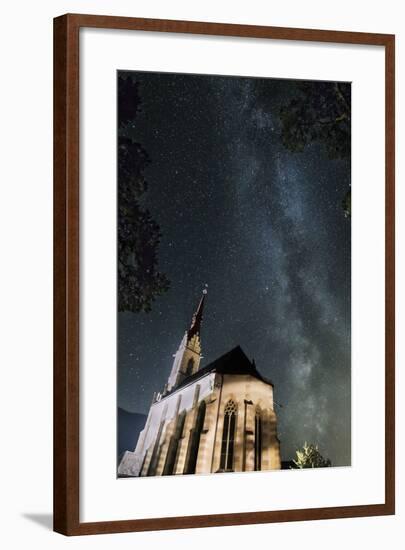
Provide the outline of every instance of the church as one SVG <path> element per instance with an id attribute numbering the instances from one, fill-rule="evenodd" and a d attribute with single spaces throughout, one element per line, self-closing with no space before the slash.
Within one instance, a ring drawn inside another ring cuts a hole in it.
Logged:
<path id="1" fill-rule="evenodd" d="M 254 362 L 250 360 L 239 346 L 234 348 L 205 367 L 200 368 L 201 354 L 201 330 L 204 306 L 207 292 L 205 289 L 190 326 L 185 332 L 175 356 L 169 378 L 162 391 L 154 394 L 144 429 L 140 433 L 134 451 L 126 451 L 118 467 L 118 475 L 123 476 L 150 476 L 269 470 L 281 468 L 279 440 L 277 436 L 277 419 L 274 409 L 273 384 L 259 373 Z"/>

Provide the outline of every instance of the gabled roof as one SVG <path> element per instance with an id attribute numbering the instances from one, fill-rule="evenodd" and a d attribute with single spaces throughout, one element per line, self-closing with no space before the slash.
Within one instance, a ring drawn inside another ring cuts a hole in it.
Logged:
<path id="1" fill-rule="evenodd" d="M 193 382 L 213 372 L 226 375 L 235 374 L 243 374 L 250 375 L 268 384 L 273 385 L 271 381 L 262 376 L 257 369 L 254 361 L 250 361 L 239 345 L 220 357 L 205 367 L 199 370 L 194 374 L 184 379 L 179 385 L 172 389 L 171 394 L 180 388 L 184 387 Z"/>

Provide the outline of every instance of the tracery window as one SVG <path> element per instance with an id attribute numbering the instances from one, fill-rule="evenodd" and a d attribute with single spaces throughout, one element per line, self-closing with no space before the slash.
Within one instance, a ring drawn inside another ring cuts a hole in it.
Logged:
<path id="1" fill-rule="evenodd" d="M 233 400 L 230 400 L 226 405 L 224 411 L 224 420 L 222 442 L 221 446 L 220 469 L 224 471 L 233 471 L 234 457 L 234 446 L 236 422 L 237 406 Z"/>

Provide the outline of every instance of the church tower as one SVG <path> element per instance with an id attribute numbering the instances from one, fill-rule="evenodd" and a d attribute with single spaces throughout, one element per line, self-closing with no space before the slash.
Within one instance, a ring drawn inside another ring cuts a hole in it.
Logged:
<path id="1" fill-rule="evenodd" d="M 180 384 L 186 378 L 196 373 L 199 369 L 201 357 L 201 342 L 200 335 L 203 311 L 205 299 L 208 290 L 205 288 L 199 303 L 197 309 L 193 315 L 190 327 L 185 333 L 177 351 L 174 357 L 173 365 L 171 371 L 164 393 L 167 393 Z"/>

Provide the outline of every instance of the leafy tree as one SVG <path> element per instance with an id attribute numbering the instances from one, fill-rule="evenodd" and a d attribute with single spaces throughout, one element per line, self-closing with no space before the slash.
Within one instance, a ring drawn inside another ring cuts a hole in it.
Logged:
<path id="1" fill-rule="evenodd" d="M 312 444 L 308 444 L 305 442 L 302 449 L 296 450 L 296 459 L 292 461 L 297 469 L 312 468 L 326 467 L 330 467 L 331 463 L 330 459 L 325 459 L 320 453 L 317 445 Z"/>
<path id="2" fill-rule="evenodd" d="M 128 123 L 133 123 L 140 108 L 141 102 L 139 94 L 139 88 L 138 83 L 134 82 L 130 76 L 119 75 L 118 80 L 118 114 L 119 130 L 123 130 Z"/>
<path id="3" fill-rule="evenodd" d="M 351 134 L 351 104 L 350 85 L 346 83 L 330 82 L 299 82 L 297 86 L 297 93 L 287 104 L 281 107 L 280 112 L 282 127 L 282 139 L 285 146 L 292 151 L 298 152 L 303 150 L 307 145 L 313 142 L 321 142 L 325 147 L 329 158 L 345 158 L 350 157 Z"/>
<path id="4" fill-rule="evenodd" d="M 153 219 L 149 211 L 141 206 L 140 199 L 148 189 L 144 174 L 145 169 L 150 161 L 146 152 L 140 144 L 135 142 L 129 135 L 128 128 L 133 125 L 140 105 L 140 98 L 137 84 L 129 77 L 119 76 L 118 81 L 118 236 L 118 311 L 150 311 L 155 298 L 169 289 L 169 283 L 168 278 L 157 269 L 157 253 L 161 235 L 159 226 Z"/>
<path id="5" fill-rule="evenodd" d="M 297 93 L 289 102 L 281 107 L 280 112 L 282 131 L 282 141 L 289 150 L 296 152 L 303 151 L 306 146 L 314 142 L 318 142 L 324 145 L 330 159 L 345 158 L 351 159 L 351 98 L 350 85 L 346 83 L 332 82 L 302 82 L 297 84 Z M 350 187 L 342 203 L 346 218 L 351 216 L 351 192 Z"/>

